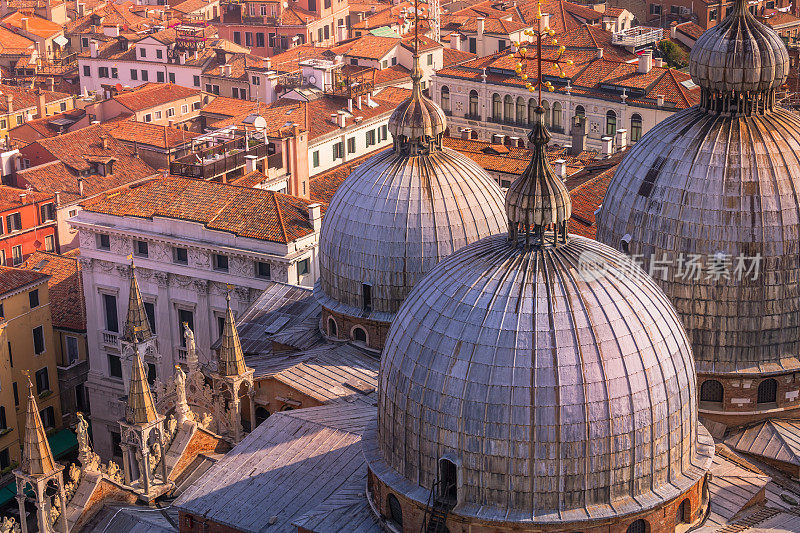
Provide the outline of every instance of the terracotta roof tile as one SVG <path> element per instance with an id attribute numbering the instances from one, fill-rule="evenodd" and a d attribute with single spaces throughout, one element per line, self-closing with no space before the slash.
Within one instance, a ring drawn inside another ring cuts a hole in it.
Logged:
<path id="1" fill-rule="evenodd" d="M 21 19 L 27 18 L 28 32 L 43 38 L 50 38 L 63 33 L 63 27 L 60 25 L 32 13 L 17 11 L 6 16 L 0 22 L 7 28 L 17 30 L 22 30 L 22 23 Z"/>
<path id="2" fill-rule="evenodd" d="M 48 277 L 46 274 L 18 268 L 0 266 L 0 296 L 3 296 L 10 292 L 33 284 L 37 284 L 45 281 Z"/>
<path id="3" fill-rule="evenodd" d="M 117 140 L 153 146 L 164 149 L 175 148 L 190 143 L 192 139 L 201 134 L 178 128 L 129 120 L 125 120 L 103 125 L 108 133 Z"/>
<path id="4" fill-rule="evenodd" d="M 134 112 L 148 109 L 201 94 L 200 90 L 184 87 L 180 85 L 169 83 L 147 83 L 129 91 L 122 92 L 112 97 L 115 101 Z"/>
<path id="5" fill-rule="evenodd" d="M 53 192 L 39 192 L 22 189 L 5 185 L 0 185 L 0 213 L 12 209 L 20 208 L 24 205 L 28 205 L 39 202 L 43 202 L 54 198 Z"/>
<path id="6" fill-rule="evenodd" d="M 75 250 L 66 254 L 61 255 L 37 251 L 27 259 L 21 268 L 51 276 L 48 281 L 52 322 L 55 328 L 77 331 L 86 331 L 86 315 L 81 272 L 78 258 L 80 250 Z"/>
<path id="7" fill-rule="evenodd" d="M 110 193 L 88 200 L 82 204 L 85 210 L 119 216 L 130 216 L 151 219 L 156 216 L 198 222 L 211 229 L 230 232 L 238 236 L 281 243 L 287 243 L 312 233 L 313 229 L 308 219 L 308 205 L 314 202 L 275 192 L 174 176 L 168 176 L 132 186 L 122 187 Z"/>
<path id="8" fill-rule="evenodd" d="M 595 212 L 599 209 L 611 180 L 617 168 L 615 165 L 570 191 L 572 202 L 572 217 L 569 232 L 591 238 L 595 238 L 596 229 L 595 224 Z"/>

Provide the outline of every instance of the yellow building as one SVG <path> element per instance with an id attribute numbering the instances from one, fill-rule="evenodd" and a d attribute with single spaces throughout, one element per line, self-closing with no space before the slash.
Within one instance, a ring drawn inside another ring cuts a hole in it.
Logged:
<path id="1" fill-rule="evenodd" d="M 39 272 L 0 266 L 0 310 L 5 326 L 5 351 L 2 355 L 0 381 L 0 400 L 4 399 L 6 391 L 11 391 L 14 410 L 6 408 L 6 425 L 24 429 L 26 414 L 25 398 L 28 376 L 33 383 L 43 424 L 47 431 L 62 428 L 62 419 L 57 367 L 57 353 L 50 309 L 48 281 L 50 277 Z"/>
<path id="2" fill-rule="evenodd" d="M 64 112 L 74 108 L 74 97 L 70 94 L 46 90 L 40 90 L 0 84 L 0 138 L 8 140 L 8 131 L 34 118 L 49 116 Z"/>
<path id="3" fill-rule="evenodd" d="M 18 426 L 16 411 L 14 391 L 9 379 L 4 376 L 11 376 L 10 360 L 8 353 L 7 322 L 0 322 L 0 476 L 4 475 L 19 464 L 21 452 L 19 441 L 20 432 L 25 426 Z"/>

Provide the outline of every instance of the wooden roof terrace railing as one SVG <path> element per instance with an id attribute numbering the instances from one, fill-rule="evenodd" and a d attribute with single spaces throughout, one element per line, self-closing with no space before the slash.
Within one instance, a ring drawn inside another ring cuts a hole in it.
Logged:
<path id="1" fill-rule="evenodd" d="M 246 161 L 245 156 L 252 155 L 260 159 L 267 157 L 268 151 L 267 145 L 262 141 L 250 139 L 246 146 L 245 137 L 236 139 L 201 150 L 175 160 L 170 165 L 170 172 L 175 175 L 206 179 L 211 179 L 235 170 L 244 166 Z"/>

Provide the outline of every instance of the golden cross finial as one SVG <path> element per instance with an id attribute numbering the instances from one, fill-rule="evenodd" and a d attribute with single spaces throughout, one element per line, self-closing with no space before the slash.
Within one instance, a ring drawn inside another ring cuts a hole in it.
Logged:
<path id="1" fill-rule="evenodd" d="M 559 46 L 558 41 L 554 36 L 556 31 L 548 26 L 541 28 L 541 23 L 539 23 L 540 28 L 536 30 L 527 30 L 523 32 L 525 36 L 536 38 L 537 56 L 536 88 L 529 80 L 529 76 L 524 71 L 524 66 L 528 59 L 528 49 L 519 42 L 511 43 L 518 50 L 508 56 L 513 59 L 518 59 L 514 70 L 521 80 L 526 81 L 525 87 L 530 93 L 538 89 L 538 105 L 542 106 L 542 87 L 551 92 L 556 89 L 550 81 L 543 81 L 542 62 L 551 63 L 554 70 L 558 70 L 559 77 L 565 77 L 561 64 L 572 65 L 573 61 L 563 57 L 566 49 L 563 45 Z M 552 38 L 551 45 L 558 46 L 556 57 L 551 59 L 542 59 L 542 44 L 543 38 Z M 541 9 L 542 2 L 538 1 L 537 7 L 536 20 L 541 21 L 543 15 Z"/>

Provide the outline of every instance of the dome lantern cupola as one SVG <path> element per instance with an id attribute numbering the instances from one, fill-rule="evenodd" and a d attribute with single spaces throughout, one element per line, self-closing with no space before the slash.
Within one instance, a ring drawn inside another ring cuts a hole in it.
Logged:
<path id="1" fill-rule="evenodd" d="M 789 60 L 787 48 L 778 34 L 757 20 L 749 11 L 746 0 L 736 0 L 732 13 L 716 26 L 708 30 L 700 37 L 692 48 L 689 65 L 692 78 L 702 89 L 701 108 L 707 112 L 740 115 L 762 114 L 775 106 L 775 92 L 787 79 L 789 68 Z"/>

